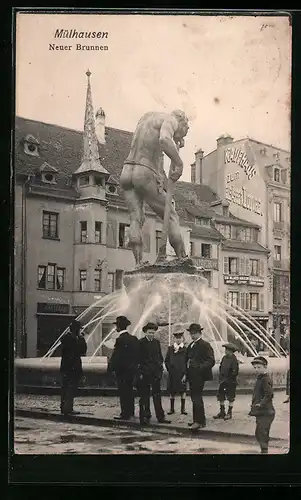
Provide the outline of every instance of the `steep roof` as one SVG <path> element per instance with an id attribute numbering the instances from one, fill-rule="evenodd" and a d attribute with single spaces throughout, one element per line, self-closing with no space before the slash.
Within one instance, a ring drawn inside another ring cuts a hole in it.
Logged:
<path id="1" fill-rule="evenodd" d="M 222 241 L 222 247 L 226 249 L 233 250 L 231 249 L 236 250 L 260 252 L 265 253 L 269 252 L 270 251 L 258 243 L 256 242 L 245 242 L 247 241 L 230 240 L 226 239 Z"/>

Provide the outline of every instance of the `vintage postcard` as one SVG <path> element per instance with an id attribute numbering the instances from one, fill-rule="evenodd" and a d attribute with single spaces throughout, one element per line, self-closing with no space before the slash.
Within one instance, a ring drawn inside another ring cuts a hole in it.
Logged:
<path id="1" fill-rule="evenodd" d="M 62 455 L 167 454 L 230 455 L 286 454 L 289 450 L 290 368 L 290 189 L 291 33 L 290 16 L 283 13 L 231 15 L 222 13 L 164 14 L 93 12 L 79 13 L 20 11 L 16 14 L 15 72 L 14 175 L 15 222 L 14 235 L 14 355 L 15 383 L 14 454 Z"/>

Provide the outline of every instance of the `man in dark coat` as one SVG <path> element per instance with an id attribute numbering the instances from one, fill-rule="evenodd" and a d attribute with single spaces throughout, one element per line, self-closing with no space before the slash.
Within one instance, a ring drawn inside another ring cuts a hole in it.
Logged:
<path id="1" fill-rule="evenodd" d="M 268 364 L 267 359 L 261 356 L 256 356 L 252 362 L 252 364 L 258 376 L 254 388 L 252 398 L 251 409 L 248 415 L 256 417 L 256 424 L 255 437 L 260 446 L 262 454 L 268 454 L 269 434 L 271 425 L 275 417 L 275 410 L 273 404 L 273 383 L 267 372 L 267 366 Z"/>
<path id="2" fill-rule="evenodd" d="M 138 339 L 127 331 L 127 327 L 132 323 L 124 316 L 118 316 L 114 324 L 116 324 L 116 329 L 120 334 L 115 343 L 114 350 L 108 365 L 108 372 L 115 372 L 117 383 L 120 401 L 121 412 L 120 416 L 113 417 L 116 419 L 129 420 L 134 416 L 134 381 L 137 373 L 139 348 Z"/>
<path id="3" fill-rule="evenodd" d="M 62 377 L 61 400 L 61 413 L 67 416 L 68 414 L 75 413 L 73 409 L 74 399 L 77 390 L 80 382 L 83 376 L 82 363 L 81 356 L 85 356 L 87 349 L 87 345 L 83 335 L 81 333 L 81 325 L 79 321 L 73 320 L 69 327 L 69 332 L 61 339 L 62 351 L 60 370 Z"/>
<path id="4" fill-rule="evenodd" d="M 150 391 L 152 387 L 153 402 L 156 416 L 159 423 L 171 423 L 165 417 L 164 411 L 162 407 L 161 394 L 161 379 L 163 372 L 163 359 L 160 342 L 153 337 L 158 328 L 156 324 L 149 322 L 142 329 L 146 336 L 139 340 L 139 375 L 138 388 L 140 396 L 139 407 L 140 425 L 148 425 L 150 418 Z"/>
<path id="5" fill-rule="evenodd" d="M 194 432 L 195 431 L 206 426 L 206 422 L 203 398 L 202 396 L 205 382 L 213 379 L 212 368 L 215 363 L 214 352 L 210 344 L 201 338 L 203 328 L 198 324 L 192 323 L 188 329 L 191 336 L 192 340 L 187 349 L 186 364 L 186 372 L 190 390 L 190 395 L 193 407 L 193 422 L 188 424 Z"/>

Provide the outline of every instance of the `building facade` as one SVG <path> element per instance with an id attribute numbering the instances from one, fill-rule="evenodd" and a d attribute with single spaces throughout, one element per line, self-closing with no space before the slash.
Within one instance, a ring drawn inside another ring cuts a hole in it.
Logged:
<path id="1" fill-rule="evenodd" d="M 83 132 L 18 117 L 15 124 L 15 264 L 14 268 L 15 298 L 15 334 L 17 355 L 24 357 L 43 356 L 73 318 L 82 312 L 98 298 L 122 287 L 124 272 L 133 269 L 135 264 L 132 252 L 128 247 L 129 215 L 118 180 L 130 147 L 133 133 L 105 126 L 105 112 L 100 108 L 94 116 L 89 72 L 88 79 L 85 115 Z M 229 307 L 228 313 L 222 313 L 223 308 L 215 311 L 215 327 L 225 340 L 228 334 L 227 319 L 233 314 L 243 318 L 245 312 L 264 322 L 268 316 L 267 259 L 267 251 L 260 243 L 261 226 L 257 222 L 245 220 L 234 215 L 226 202 L 210 186 L 194 182 L 176 182 L 174 200 L 187 253 L 198 267 L 203 269 L 210 288 L 221 301 L 225 300 Z M 144 259 L 154 263 L 158 252 L 163 222 L 146 206 L 146 221 L 143 229 L 144 245 Z M 89 355 L 109 331 L 114 316 L 107 318 L 90 349 Z M 173 250 L 168 246 L 168 257 L 173 257 Z"/>
<path id="2" fill-rule="evenodd" d="M 271 297 L 268 309 L 270 318 L 269 327 L 278 330 L 278 336 L 285 325 L 289 326 L 289 278 L 290 256 L 290 157 L 289 152 L 251 139 L 244 139 L 235 141 L 227 133 L 217 139 L 217 148 L 205 157 L 202 150 L 198 150 L 195 155 L 195 161 L 191 167 L 191 174 L 193 183 L 203 183 L 211 187 L 219 198 L 228 201 L 230 213 L 255 225 L 259 228 L 257 242 L 269 251 L 266 271 L 268 278 L 268 288 Z M 246 241 L 251 241 L 249 229 L 242 237 Z"/>

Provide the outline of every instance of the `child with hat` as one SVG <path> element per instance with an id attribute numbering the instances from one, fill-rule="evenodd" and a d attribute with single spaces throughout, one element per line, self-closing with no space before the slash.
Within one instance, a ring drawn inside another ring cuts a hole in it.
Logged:
<path id="1" fill-rule="evenodd" d="M 220 404 L 220 412 L 212 418 L 217 419 L 222 419 L 227 420 L 232 419 L 232 413 L 233 405 L 235 400 L 236 394 L 237 379 L 239 371 L 239 366 L 238 361 L 234 353 L 239 349 L 233 344 L 231 343 L 222 344 L 225 349 L 225 354 L 222 359 L 220 363 L 219 370 L 219 386 L 217 395 L 217 399 Z M 229 405 L 227 413 L 225 411 L 225 400 L 228 400 Z"/>
<path id="2" fill-rule="evenodd" d="M 275 411 L 272 400 L 273 398 L 273 386 L 272 381 L 267 372 L 268 361 L 263 356 L 257 356 L 251 362 L 258 376 L 255 384 L 252 398 L 251 409 L 248 415 L 256 417 L 256 424 L 255 437 L 260 446 L 262 455 L 268 453 L 269 434 L 271 425 L 275 417 Z"/>
<path id="3" fill-rule="evenodd" d="M 181 414 L 187 415 L 185 408 L 186 382 L 183 378 L 186 372 L 186 357 L 187 349 L 184 343 L 184 328 L 180 325 L 174 325 L 172 330 L 173 336 L 173 344 L 168 347 L 167 353 L 165 359 L 165 365 L 168 372 L 168 390 L 170 397 L 170 410 L 167 415 L 175 414 L 174 404 L 175 406 L 175 396 L 179 393 L 181 400 Z"/>

